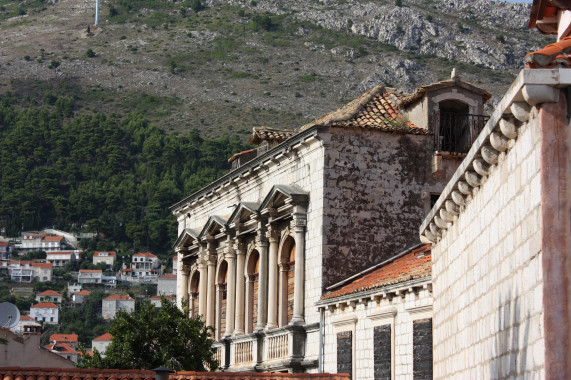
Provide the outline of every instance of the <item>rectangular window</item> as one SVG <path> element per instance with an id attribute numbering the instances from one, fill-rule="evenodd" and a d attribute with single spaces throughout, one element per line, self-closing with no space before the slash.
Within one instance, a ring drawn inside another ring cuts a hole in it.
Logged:
<path id="1" fill-rule="evenodd" d="M 432 369 L 433 371 L 432 340 L 432 319 L 430 318 L 425 319 L 415 320 L 413 323 L 413 378 L 420 380 L 431 380 L 433 377 Z"/>
<path id="2" fill-rule="evenodd" d="M 379 326 L 374 326 L 374 341 L 373 343 L 374 347 L 374 380 L 390 380 L 391 378 L 391 326 L 390 324 Z"/>
<path id="3" fill-rule="evenodd" d="M 352 331 L 346 331 L 337 334 L 337 373 L 348 373 L 352 379 Z"/>

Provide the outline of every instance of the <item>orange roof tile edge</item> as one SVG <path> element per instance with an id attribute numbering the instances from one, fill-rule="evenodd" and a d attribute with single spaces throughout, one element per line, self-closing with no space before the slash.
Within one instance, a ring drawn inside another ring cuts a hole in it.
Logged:
<path id="1" fill-rule="evenodd" d="M 30 306 L 33 308 L 59 308 L 53 303 L 37 303 L 37 304 Z"/>
<path id="2" fill-rule="evenodd" d="M 571 67 L 571 36 L 564 38 L 558 42 L 549 45 L 539 50 L 527 54 L 524 59 L 527 64 L 526 68 L 536 69 L 539 68 L 549 68 L 561 65 L 567 67 Z"/>
<path id="3" fill-rule="evenodd" d="M 412 279 L 425 277 L 431 274 L 431 244 L 426 244 L 403 255 L 369 273 L 364 274 L 338 289 L 328 294 L 322 296 L 320 300 L 327 300 L 384 286 L 407 281 Z"/>

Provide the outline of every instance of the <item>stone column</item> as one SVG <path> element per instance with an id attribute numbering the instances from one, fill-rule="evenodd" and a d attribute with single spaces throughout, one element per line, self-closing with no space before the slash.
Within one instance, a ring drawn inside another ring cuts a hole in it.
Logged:
<path id="1" fill-rule="evenodd" d="M 244 311 L 245 301 L 244 297 L 245 275 L 244 271 L 245 265 L 245 258 L 246 246 L 239 241 L 238 241 L 235 246 L 237 264 L 236 265 L 236 306 L 235 317 L 234 336 L 244 334 L 244 324 L 245 320 Z"/>
<path id="2" fill-rule="evenodd" d="M 215 286 L 215 327 L 215 339 L 218 340 L 222 337 L 220 333 L 222 324 L 221 317 L 221 308 L 223 292 L 223 287 L 221 283 L 216 283 Z"/>
<path id="3" fill-rule="evenodd" d="M 294 297 L 293 318 L 292 316 L 291 324 L 304 324 L 304 300 L 305 268 L 305 241 L 306 213 L 304 207 L 297 205 L 294 208 L 293 226 L 295 233 L 296 252 L 295 263 L 295 274 Z"/>
<path id="4" fill-rule="evenodd" d="M 199 308 L 198 313 L 203 319 L 205 321 L 206 314 L 207 296 L 207 267 L 205 259 L 201 258 L 198 265 L 199 274 Z"/>
<path id="5" fill-rule="evenodd" d="M 187 270 L 185 270 L 182 260 L 182 253 L 178 250 L 177 271 L 177 290 L 176 294 L 177 302 L 178 307 L 182 309 L 183 302 L 186 300 L 188 301 L 188 282 L 189 274 Z"/>
<path id="6" fill-rule="evenodd" d="M 216 263 L 215 256 L 209 255 L 207 266 L 207 290 L 206 325 L 209 326 L 215 326 L 215 307 L 216 303 L 215 288 L 215 271 Z"/>
<path id="7" fill-rule="evenodd" d="M 278 268 L 277 264 L 278 260 L 279 231 L 278 231 L 270 226 L 266 235 L 269 241 L 268 279 L 268 293 L 267 297 L 268 313 L 268 320 L 266 326 L 266 330 L 272 329 L 278 327 L 277 319 L 278 299 L 277 289 L 278 275 Z"/>
<path id="8" fill-rule="evenodd" d="M 227 244 L 228 248 L 228 252 L 226 256 L 228 275 L 227 288 L 226 311 L 226 323 L 225 336 L 228 336 L 232 334 L 234 330 L 235 317 L 236 301 L 236 257 L 231 243 L 230 236 L 228 236 Z"/>
<path id="9" fill-rule="evenodd" d="M 268 242 L 265 237 L 265 233 L 261 222 L 259 224 L 258 236 L 256 238 L 259 249 L 259 274 L 258 297 L 258 310 L 257 323 L 255 329 L 257 331 L 263 330 L 266 325 L 267 312 L 268 276 Z"/>
<path id="10" fill-rule="evenodd" d="M 279 275 L 279 285 L 278 296 L 279 308 L 278 323 L 280 327 L 287 325 L 288 306 L 287 302 L 288 288 L 288 277 L 289 265 L 286 263 L 280 263 L 279 266 L 280 270 Z"/>

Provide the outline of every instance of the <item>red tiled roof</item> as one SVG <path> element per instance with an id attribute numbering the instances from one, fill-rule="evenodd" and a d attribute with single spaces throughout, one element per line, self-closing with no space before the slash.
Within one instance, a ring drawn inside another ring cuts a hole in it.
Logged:
<path id="1" fill-rule="evenodd" d="M 79 273 L 102 273 L 102 270 L 92 270 L 84 269 L 80 269 Z"/>
<path id="2" fill-rule="evenodd" d="M 95 253 L 94 251 L 94 256 L 99 256 L 100 253 L 107 253 L 109 257 L 110 256 L 115 256 L 116 254 L 116 252 L 114 251 L 96 251 Z"/>
<path id="3" fill-rule="evenodd" d="M 0 247 L 4 247 L 9 245 L 8 244 L 7 242 L 0 242 Z"/>
<path id="4" fill-rule="evenodd" d="M 78 341 L 78 335 L 76 334 L 52 334 L 49 339 L 50 342 L 56 341 L 57 342 L 64 342 L 77 343 Z"/>
<path id="5" fill-rule="evenodd" d="M 61 294 L 55 291 L 51 290 L 47 290 L 43 292 L 38 294 L 38 296 L 52 295 L 55 296 L 62 296 Z"/>
<path id="6" fill-rule="evenodd" d="M 63 237 L 61 236 L 46 236 L 41 240 L 44 241 L 59 241 L 63 240 Z"/>
<path id="7" fill-rule="evenodd" d="M 557 23 L 556 19 L 546 23 L 540 21 L 544 21 L 544 18 L 553 18 L 557 13 L 558 8 L 552 4 L 548 4 L 550 1 L 549 0 L 534 0 L 531 9 L 530 14 L 530 18 L 528 24 L 528 28 L 537 28 L 541 32 L 545 34 L 557 34 Z M 555 1 L 551 1 L 552 3 Z"/>
<path id="8" fill-rule="evenodd" d="M 367 290 L 407 281 L 412 279 L 425 277 L 431 275 L 431 245 L 428 244 L 412 250 L 375 270 L 357 278 L 349 283 L 334 291 L 321 297 L 322 300 L 330 299 Z"/>
<path id="9" fill-rule="evenodd" d="M 122 294 L 117 294 L 115 295 L 111 295 L 105 298 L 105 300 L 133 300 L 135 299 L 129 296 L 130 295 Z"/>
<path id="10" fill-rule="evenodd" d="M 21 321 L 35 321 L 35 319 L 28 315 L 21 315 L 20 318 Z"/>
<path id="11" fill-rule="evenodd" d="M 163 297 L 167 299 L 172 300 L 174 299 L 174 297 L 169 295 L 165 296 L 164 295 L 162 296 L 158 295 L 156 296 L 152 296 L 151 299 L 161 299 Z"/>
<path id="12" fill-rule="evenodd" d="M 112 340 L 113 336 L 109 333 L 105 333 L 105 334 L 99 336 L 93 339 L 93 341 L 108 341 Z"/>
<path id="13" fill-rule="evenodd" d="M 46 303 L 38 303 L 34 305 L 30 306 L 33 308 L 59 308 L 53 303 L 48 302 Z"/>
<path id="14" fill-rule="evenodd" d="M 45 368 L 31 367 L 27 368 L 15 367 L 4 367 L 0 369 L 0 378 L 6 380 L 39 380 L 43 379 L 58 380 L 91 380 L 95 379 L 100 380 L 154 380 L 156 373 L 150 370 L 121 370 L 109 369 Z M 257 380 L 277 380 L 281 379 L 298 380 L 309 380 L 313 379 L 328 380 L 349 380 L 349 374 L 329 374 L 321 373 L 317 374 L 303 373 L 274 373 L 252 372 L 201 372 L 181 371 L 169 374 L 169 380 L 244 380 L 248 379 Z"/>
<path id="15" fill-rule="evenodd" d="M 264 141 L 274 141 L 280 143 L 298 133 L 298 131 L 273 128 L 269 127 L 253 127 L 253 133 L 249 141 L 250 144 L 258 145 Z"/>
<path id="16" fill-rule="evenodd" d="M 379 85 L 365 93 L 343 107 L 337 110 L 319 118 L 301 128 L 304 130 L 316 125 L 352 128 L 363 128 L 380 130 L 386 132 L 390 132 L 408 134 L 430 134 L 427 130 L 421 128 L 406 120 L 401 113 L 399 108 L 401 103 L 407 95 L 395 89 L 389 89 Z"/>
<path id="17" fill-rule="evenodd" d="M 72 347 L 65 343 L 58 343 L 54 344 L 49 344 L 43 347 L 45 348 L 52 351 L 52 352 L 60 354 L 79 354 L 80 352 L 76 350 Z"/>
<path id="18" fill-rule="evenodd" d="M 558 42 L 549 45 L 537 51 L 529 53 L 525 56 L 526 68 L 536 69 L 537 68 L 543 68 L 562 67 L 567 68 L 571 67 L 571 36 L 564 38 Z"/>
<path id="19" fill-rule="evenodd" d="M 156 258 L 157 256 L 151 253 L 140 253 L 142 252 L 132 255 L 134 256 L 141 256 L 153 258 Z"/>
<path id="20" fill-rule="evenodd" d="M 252 149 L 249 150 L 243 151 L 235 154 L 231 156 L 228 160 L 229 164 L 230 163 L 234 161 L 238 158 L 243 155 L 246 155 L 255 151 Z M 255 157 L 254 155 L 253 157 Z"/>
<path id="21" fill-rule="evenodd" d="M 76 252 L 70 251 L 51 251 L 53 252 L 48 252 L 47 255 L 71 255 L 75 253 Z"/>
<path id="22" fill-rule="evenodd" d="M 32 263 L 32 266 L 47 269 L 52 268 L 52 263 Z"/>
<path id="23" fill-rule="evenodd" d="M 120 271 L 124 272 L 131 272 L 134 270 L 127 268 L 125 268 Z"/>
<path id="24" fill-rule="evenodd" d="M 176 279 L 177 277 L 177 275 L 175 274 L 168 274 L 170 275 L 165 275 L 158 278 L 160 279 Z"/>
<path id="25" fill-rule="evenodd" d="M 76 293 L 76 295 L 80 295 L 85 296 L 90 295 L 90 291 L 84 289 L 84 290 L 79 291 L 81 292 Z"/>

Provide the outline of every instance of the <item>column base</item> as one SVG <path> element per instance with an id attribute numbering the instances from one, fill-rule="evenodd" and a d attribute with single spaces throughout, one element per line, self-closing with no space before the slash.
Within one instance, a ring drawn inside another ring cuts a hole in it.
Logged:
<path id="1" fill-rule="evenodd" d="M 277 328 L 279 326 L 275 323 L 268 323 L 265 328 L 266 331 Z"/>
<path id="2" fill-rule="evenodd" d="M 292 325 L 304 325 L 305 323 L 304 318 L 302 317 L 293 317 L 289 324 Z"/>
<path id="3" fill-rule="evenodd" d="M 245 333 L 245 331 L 243 330 L 235 330 L 232 335 L 232 336 L 236 337 L 234 336 L 244 335 Z"/>

